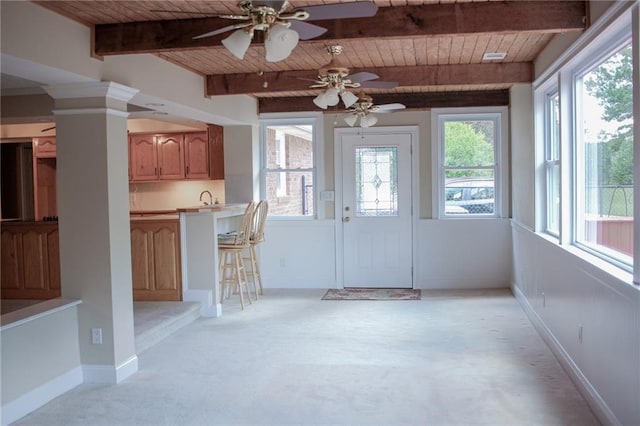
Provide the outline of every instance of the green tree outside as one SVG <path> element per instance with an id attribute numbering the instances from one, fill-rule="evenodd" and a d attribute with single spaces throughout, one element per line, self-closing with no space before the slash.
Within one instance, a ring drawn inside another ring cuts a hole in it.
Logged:
<path id="1" fill-rule="evenodd" d="M 585 81 L 585 86 L 588 92 L 597 99 L 599 104 L 603 107 L 603 120 L 615 123 L 621 123 L 633 119 L 632 72 L 632 48 L 627 46 L 593 71 Z M 601 185 L 633 185 L 633 128 L 631 124 L 620 124 L 614 134 L 603 132 L 597 137 L 601 146 L 602 163 Z"/>
<path id="2" fill-rule="evenodd" d="M 466 122 L 453 121 L 445 123 L 445 154 L 444 165 L 447 167 L 470 167 L 480 166 L 493 167 L 494 161 L 494 148 L 492 143 L 492 139 L 488 138 L 486 126 L 479 126 L 477 122 Z M 447 170 L 447 178 L 466 177 L 481 177 L 492 176 L 492 170 L 464 169 L 466 170 Z"/>

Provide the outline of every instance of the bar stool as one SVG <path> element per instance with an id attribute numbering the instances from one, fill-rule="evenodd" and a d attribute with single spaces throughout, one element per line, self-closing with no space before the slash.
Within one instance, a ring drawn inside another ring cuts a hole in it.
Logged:
<path id="1" fill-rule="evenodd" d="M 257 300 L 258 296 L 258 287 L 259 289 L 259 294 L 263 296 L 263 288 L 258 260 L 255 249 L 258 244 L 264 241 L 264 229 L 268 211 L 268 204 L 267 200 L 261 200 L 256 206 L 252 222 L 252 230 L 250 234 L 248 251 L 250 256 L 244 260 L 249 262 L 249 268 L 248 275 L 250 275 L 254 286 L 254 290 Z"/>
<path id="2" fill-rule="evenodd" d="M 244 311 L 244 304 L 243 287 L 246 288 L 249 303 L 252 303 L 251 296 L 248 285 L 247 274 L 244 265 L 243 254 L 244 250 L 249 248 L 249 239 L 252 227 L 252 220 L 255 208 L 255 203 L 251 201 L 248 205 L 242 218 L 240 228 L 236 231 L 232 233 L 218 236 L 219 268 L 221 303 L 225 296 L 225 289 L 227 292 L 227 298 L 229 298 L 233 290 L 237 289 L 240 295 L 241 306 Z"/>

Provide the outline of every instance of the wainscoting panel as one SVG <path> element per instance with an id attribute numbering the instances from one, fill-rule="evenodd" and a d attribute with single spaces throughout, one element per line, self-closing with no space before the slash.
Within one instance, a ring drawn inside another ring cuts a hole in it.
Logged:
<path id="1" fill-rule="evenodd" d="M 574 249 L 561 247 L 553 241 L 538 235 L 514 222 L 512 225 L 516 271 L 513 284 L 516 295 L 540 332 L 569 371 L 596 413 L 604 424 L 640 424 L 640 333 L 640 288 L 596 266 L 597 261 L 581 254 Z"/>
<path id="2" fill-rule="evenodd" d="M 512 272 L 512 250 L 510 226 L 510 219 L 461 219 L 459 220 L 420 220 L 418 226 L 417 263 L 414 267 L 414 274 L 417 274 L 416 287 L 423 289 L 456 289 L 509 288 Z"/>

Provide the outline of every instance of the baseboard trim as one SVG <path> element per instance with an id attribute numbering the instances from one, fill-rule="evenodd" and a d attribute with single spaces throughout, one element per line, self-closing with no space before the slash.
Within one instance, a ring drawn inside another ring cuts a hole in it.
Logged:
<path id="1" fill-rule="evenodd" d="M 603 424 L 610 425 L 622 425 L 613 412 L 580 369 L 546 325 L 544 321 L 536 312 L 520 289 L 512 283 L 512 292 L 542 338 L 549 347 L 564 369 L 569 375 L 574 382 L 594 413 Z"/>
<path id="2" fill-rule="evenodd" d="M 83 372 L 81 367 L 77 367 L 43 384 L 12 401 L 2 406 L 2 416 L 1 424 L 4 426 L 10 424 L 41 407 L 55 398 L 69 391 L 79 385 L 83 383 Z"/>
<path id="3" fill-rule="evenodd" d="M 183 301 L 191 301 L 200 303 L 200 315 L 204 317 L 220 317 L 222 314 L 222 303 L 214 303 L 213 290 L 183 290 Z"/>
<path id="4" fill-rule="evenodd" d="M 83 365 L 82 368 L 84 383 L 103 384 L 117 384 L 134 374 L 138 371 L 138 359 L 136 355 L 134 355 L 126 361 L 118 366 L 106 365 Z"/>

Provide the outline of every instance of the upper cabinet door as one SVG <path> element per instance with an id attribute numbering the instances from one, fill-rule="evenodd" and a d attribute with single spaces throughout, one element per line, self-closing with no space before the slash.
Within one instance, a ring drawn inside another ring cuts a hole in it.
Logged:
<path id="1" fill-rule="evenodd" d="M 210 168 L 209 163 L 209 146 L 206 132 L 200 133 L 189 133 L 185 134 L 184 145 L 185 143 L 185 154 L 186 176 L 187 179 L 209 179 Z"/>
<path id="2" fill-rule="evenodd" d="M 158 160 L 154 135 L 142 134 L 130 136 L 130 157 L 131 181 L 146 181 L 158 179 Z"/>
<path id="3" fill-rule="evenodd" d="M 164 180 L 184 179 L 185 175 L 184 159 L 183 138 L 181 133 L 176 135 L 161 135 L 157 136 L 158 165 L 159 169 L 159 179 Z"/>
<path id="4" fill-rule="evenodd" d="M 41 138 L 33 138 L 33 144 L 34 156 L 37 158 L 56 158 L 56 137 L 43 137 Z"/>

